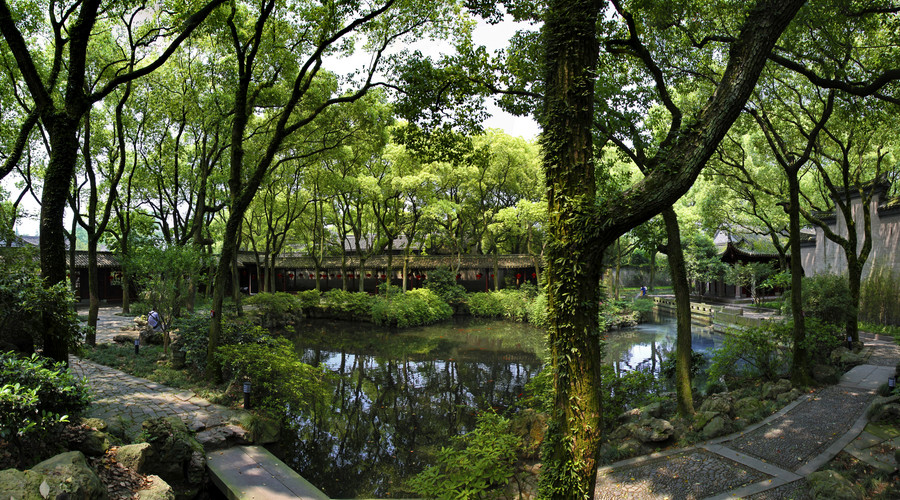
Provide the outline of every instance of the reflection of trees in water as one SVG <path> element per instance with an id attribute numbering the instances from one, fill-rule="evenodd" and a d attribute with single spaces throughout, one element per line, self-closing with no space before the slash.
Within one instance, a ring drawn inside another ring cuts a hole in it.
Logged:
<path id="1" fill-rule="evenodd" d="M 458 344 L 443 352 L 439 359 L 420 359 L 428 355 L 422 353 L 391 359 L 342 351 L 309 350 L 304 353 L 304 361 L 327 364 L 336 374 L 330 408 L 317 407 L 308 420 L 297 423 L 296 439 L 285 440 L 275 452 L 289 465 L 332 497 L 381 496 L 396 491 L 403 480 L 399 475 L 400 470 L 405 476 L 416 473 L 426 465 L 428 452 L 449 444 L 449 438 L 475 428 L 475 412 L 493 407 L 502 410 L 512 405 L 524 392 L 524 384 L 541 369 L 541 362 L 534 354 L 511 351 L 496 352 L 484 349 L 490 342 L 470 346 Z"/>

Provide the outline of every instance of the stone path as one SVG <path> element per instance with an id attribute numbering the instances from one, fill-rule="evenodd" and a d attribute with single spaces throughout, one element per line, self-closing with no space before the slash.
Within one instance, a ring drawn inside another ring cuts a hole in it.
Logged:
<path id="1" fill-rule="evenodd" d="M 134 437 L 141 431 L 141 422 L 152 418 L 172 416 L 179 416 L 191 430 L 198 431 L 223 425 L 242 412 L 208 402 L 189 391 L 175 389 L 70 355 L 70 368 L 77 377 L 86 377 L 94 398 L 91 406 L 87 412 L 87 416 L 100 418 L 127 437 Z M 137 330 L 127 330 L 133 323 L 133 317 L 117 316 L 121 307 L 101 307 L 98 318 L 97 343 L 112 343 L 114 336 L 124 333 L 131 333 L 137 339 Z"/>
<path id="2" fill-rule="evenodd" d="M 801 397 L 777 413 L 739 433 L 713 440 L 697 446 L 630 459 L 599 469 L 594 499 L 711 499 L 742 498 L 763 499 L 806 498 L 808 489 L 804 477 L 822 467 L 843 449 L 855 455 L 872 456 L 867 450 L 877 449 L 874 445 L 893 439 L 900 443 L 898 436 L 863 433 L 863 439 L 856 439 L 866 426 L 865 412 L 878 387 L 886 382 L 900 358 L 900 348 L 892 339 L 884 340 L 868 335 L 861 337 L 869 352 L 868 364 L 859 366 L 845 374 L 838 385 L 827 387 Z"/>

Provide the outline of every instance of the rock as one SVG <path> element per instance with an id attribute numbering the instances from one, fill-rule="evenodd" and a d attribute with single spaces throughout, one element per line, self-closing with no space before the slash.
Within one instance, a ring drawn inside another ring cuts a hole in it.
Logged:
<path id="1" fill-rule="evenodd" d="M 628 457 L 641 455 L 650 450 L 642 443 L 636 439 L 628 439 L 621 443 L 618 448 L 618 454 L 623 457 Z"/>
<path id="2" fill-rule="evenodd" d="M 864 490 L 859 486 L 855 485 L 845 478 L 838 472 L 830 470 L 824 470 L 811 473 L 807 476 L 807 480 L 810 486 L 810 493 L 814 499 L 845 500 L 854 500 L 864 498 Z"/>
<path id="3" fill-rule="evenodd" d="M 70 448 L 80 451 L 88 456 L 102 456 L 110 447 L 110 442 L 109 437 L 106 433 L 91 429 L 85 432 L 80 435 L 80 440 L 76 442 L 70 443 Z"/>
<path id="4" fill-rule="evenodd" d="M 623 424 L 618 427 L 609 434 L 608 438 L 612 441 L 621 441 L 630 437 L 631 435 L 630 424 Z"/>
<path id="5" fill-rule="evenodd" d="M 840 375 L 837 369 L 833 365 L 818 364 L 813 366 L 812 371 L 812 376 L 818 383 L 826 385 L 832 385 L 838 383 L 840 378 Z"/>
<path id="6" fill-rule="evenodd" d="M 532 409 L 527 409 L 514 417 L 510 423 L 510 427 L 513 434 L 520 437 L 522 445 L 522 449 L 526 457 L 538 458 L 540 449 L 546 434 L 548 422 L 548 417 L 546 414 L 537 412 Z M 265 437 L 261 432 L 260 437 Z"/>
<path id="7" fill-rule="evenodd" d="M 900 404 L 892 403 L 891 404 L 881 405 L 873 405 L 869 416 L 869 420 L 871 423 L 892 422 L 900 422 Z"/>
<path id="8" fill-rule="evenodd" d="M 621 423 L 627 423 L 639 421 L 642 416 L 642 410 L 639 408 L 634 408 L 624 412 L 617 416 L 617 420 Z"/>
<path id="9" fill-rule="evenodd" d="M 210 451 L 228 448 L 232 446 L 251 444 L 252 440 L 249 438 L 250 432 L 240 426 L 232 424 L 226 424 L 201 431 L 196 434 L 196 439 L 203 447 L 206 451 Z"/>
<path id="10" fill-rule="evenodd" d="M 841 346 L 836 348 L 830 353 L 830 357 L 832 364 L 839 364 L 841 356 L 852 351 L 845 346 Z"/>
<path id="11" fill-rule="evenodd" d="M 24 471 L 9 469 L 0 472 L 0 498 L 21 498 L 30 499 L 56 498 L 63 494 L 65 498 L 90 500 L 107 498 L 107 490 L 93 470 L 88 466 L 84 455 L 76 450 L 55 456 L 36 465 L 32 469 Z"/>
<path id="12" fill-rule="evenodd" d="M 671 423 L 665 420 L 654 418 L 649 418 L 636 423 L 626 424 L 632 436 L 643 443 L 653 443 L 665 441 L 671 438 L 674 433 L 674 428 Z"/>
<path id="13" fill-rule="evenodd" d="M 791 384 L 789 380 L 785 379 L 781 379 L 773 384 L 767 383 L 763 386 L 762 395 L 763 399 L 776 400 L 779 395 L 791 391 Z"/>
<path id="14" fill-rule="evenodd" d="M 108 427 L 107 423 L 103 420 L 98 418 L 80 418 L 80 424 L 90 427 L 102 432 L 106 432 Z"/>
<path id="15" fill-rule="evenodd" d="M 698 411 L 694 416 L 694 428 L 699 430 L 704 428 L 710 420 L 711 420 L 720 414 L 718 412 L 706 411 Z"/>
<path id="16" fill-rule="evenodd" d="M 848 350 L 847 352 L 842 353 L 839 359 L 839 363 L 846 368 L 860 365 L 865 362 L 865 358 L 863 355 Z"/>
<path id="17" fill-rule="evenodd" d="M 175 500 L 176 496 L 174 491 L 168 483 L 158 476 L 150 475 L 147 479 L 151 481 L 150 485 L 148 488 L 140 490 L 136 492 L 136 498 L 139 500 Z"/>
<path id="18" fill-rule="evenodd" d="M 704 439 L 710 439 L 728 434 L 731 428 L 730 426 L 731 420 L 726 416 L 722 415 L 718 415 L 711 419 L 703 428 L 701 434 Z"/>
<path id="19" fill-rule="evenodd" d="M 882 405 L 881 406 L 899 402 L 900 400 L 900 395 L 893 395 L 885 397 L 881 396 L 876 396 L 872 402 L 872 406 Z"/>
<path id="20" fill-rule="evenodd" d="M 764 403 L 753 397 L 746 397 L 737 401 L 734 406 L 734 411 L 736 419 L 747 420 L 751 419 L 764 407 Z"/>
<path id="21" fill-rule="evenodd" d="M 148 327 L 140 330 L 140 339 L 141 345 L 163 345 L 163 333 L 160 331 L 155 331 Z"/>
<path id="22" fill-rule="evenodd" d="M 711 395 L 705 399 L 701 405 L 699 411 L 704 412 L 711 411 L 726 414 L 731 414 L 733 410 L 734 399 L 732 395 L 725 393 Z"/>
<path id="23" fill-rule="evenodd" d="M 119 447 L 116 451 L 115 456 L 117 461 L 123 465 L 142 474 L 146 472 L 145 463 L 148 454 L 152 452 L 150 443 L 138 443 Z"/>
<path id="24" fill-rule="evenodd" d="M 113 341 L 120 344 L 125 344 L 132 345 L 134 341 L 140 337 L 134 334 L 118 334 L 113 337 Z"/>
<path id="25" fill-rule="evenodd" d="M 776 399 L 777 404 L 782 405 L 786 405 L 799 397 L 801 393 L 798 389 L 794 388 L 787 392 L 778 395 Z"/>
<path id="26" fill-rule="evenodd" d="M 205 471 L 206 461 L 203 447 L 195 438 L 191 436 L 185 424 L 177 417 L 168 417 L 145 421 L 142 425 L 143 433 L 151 448 L 150 452 L 146 454 L 145 465 L 147 473 L 158 475 L 179 491 L 197 486 L 202 483 L 205 477 Z"/>
<path id="27" fill-rule="evenodd" d="M 228 423 L 235 424 L 249 431 L 247 438 L 255 444 L 267 444 L 277 442 L 280 436 L 281 430 L 281 425 L 275 420 L 251 414 L 247 412 L 240 412 L 228 419 Z M 541 425 L 546 428 L 546 416 L 540 417 L 532 410 L 521 413 L 521 419 L 530 420 L 538 417 L 541 421 Z M 540 431 L 540 442 L 543 442 L 543 431 Z M 529 427 L 529 433 L 533 431 Z"/>

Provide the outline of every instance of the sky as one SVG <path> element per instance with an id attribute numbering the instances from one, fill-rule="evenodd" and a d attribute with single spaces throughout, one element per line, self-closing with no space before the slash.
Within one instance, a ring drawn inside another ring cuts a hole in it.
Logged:
<path id="1" fill-rule="evenodd" d="M 487 110 L 490 116 L 484 123 L 485 128 L 492 128 L 504 130 L 508 135 L 521 137 L 527 140 L 535 140 L 540 132 L 538 124 L 531 117 L 520 117 L 512 115 L 498 108 L 492 101 L 488 100 L 486 104 Z M 517 29 L 536 29 L 527 24 L 507 21 L 492 26 L 482 22 L 477 25 L 473 34 L 474 40 L 477 44 L 482 44 L 491 52 L 507 46 L 509 40 Z M 22 235 L 37 235 L 39 226 L 38 217 L 40 209 L 38 203 L 29 195 L 22 203 L 22 208 L 34 216 L 19 221 L 16 226 L 17 232 Z M 435 55 L 445 48 L 439 43 L 432 42 L 422 47 L 417 47 L 425 53 Z M 13 180 L 8 177 L 2 181 L 4 187 L 15 196 L 19 191 L 14 187 Z"/>

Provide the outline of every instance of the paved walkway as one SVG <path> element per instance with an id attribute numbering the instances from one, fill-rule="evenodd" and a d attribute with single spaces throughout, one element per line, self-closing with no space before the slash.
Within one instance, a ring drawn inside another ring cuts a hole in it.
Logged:
<path id="1" fill-rule="evenodd" d="M 91 406 L 87 412 L 87 416 L 100 418 L 129 438 L 140 433 L 142 421 L 158 417 L 179 416 L 190 429 L 197 431 L 220 426 L 241 412 L 213 404 L 189 391 L 175 389 L 70 355 L 70 369 L 79 377 L 86 377 L 94 398 Z M 100 307 L 98 319 L 97 344 L 112 343 L 115 335 L 130 334 L 137 338 L 138 332 L 132 329 L 133 316 L 117 316 L 122 309 L 118 306 Z"/>
<path id="2" fill-rule="evenodd" d="M 864 440 L 856 439 L 866 427 L 865 411 L 874 397 L 876 389 L 894 373 L 894 367 L 900 359 L 900 348 L 890 339 L 886 341 L 865 335 L 864 341 L 870 353 L 868 364 L 859 366 L 845 374 L 838 385 L 822 388 L 814 393 L 803 396 L 777 413 L 739 433 L 713 440 L 697 446 L 639 457 L 617 463 L 599 470 L 594 499 L 711 499 L 742 498 L 763 499 L 806 498 L 808 489 L 804 477 L 819 469 L 846 447 L 848 452 L 868 455 L 864 450 L 896 436 L 879 436 L 869 433 L 863 433 Z"/>

